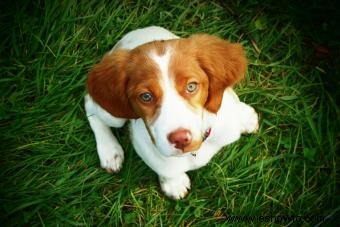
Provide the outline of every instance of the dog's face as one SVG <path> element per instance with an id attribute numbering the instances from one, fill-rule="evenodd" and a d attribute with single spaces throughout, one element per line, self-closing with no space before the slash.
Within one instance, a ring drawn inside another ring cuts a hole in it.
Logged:
<path id="1" fill-rule="evenodd" d="M 203 126 L 205 112 L 215 113 L 219 110 L 225 88 L 232 85 L 243 77 L 246 69 L 246 60 L 242 48 L 239 44 L 231 44 L 214 36 L 204 35 L 195 35 L 186 39 L 181 39 L 162 41 L 156 41 L 142 45 L 132 50 L 118 50 L 105 56 L 99 64 L 95 65 L 88 78 L 88 90 L 93 99 L 106 110 L 116 117 L 132 119 L 142 118 L 151 137 L 159 151 L 165 156 L 180 155 L 187 152 L 193 152 L 199 148 L 203 141 L 203 136 L 207 129 Z"/>

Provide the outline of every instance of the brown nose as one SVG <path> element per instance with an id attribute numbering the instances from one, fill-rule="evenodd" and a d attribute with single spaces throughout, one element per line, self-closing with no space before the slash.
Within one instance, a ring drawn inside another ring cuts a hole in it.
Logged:
<path id="1" fill-rule="evenodd" d="M 192 140 L 192 136 L 190 131 L 186 129 L 177 129 L 176 131 L 172 132 L 168 135 L 168 139 L 171 144 L 175 144 L 175 147 L 183 150 L 184 147 L 190 144 Z"/>

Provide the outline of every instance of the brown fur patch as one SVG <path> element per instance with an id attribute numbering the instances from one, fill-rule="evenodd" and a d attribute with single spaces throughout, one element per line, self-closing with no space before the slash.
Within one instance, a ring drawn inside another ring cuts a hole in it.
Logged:
<path id="1" fill-rule="evenodd" d="M 186 42 L 192 42 L 191 44 L 195 46 L 196 58 L 200 66 L 205 72 L 209 79 L 209 92 L 207 100 L 205 104 L 206 109 L 215 113 L 219 110 L 225 88 L 232 86 L 237 82 L 243 78 L 245 73 L 247 64 L 245 55 L 242 46 L 239 44 L 232 44 L 224 40 L 214 36 L 206 35 L 194 35 L 187 39 Z"/>
<path id="2" fill-rule="evenodd" d="M 87 88 L 89 93 L 94 100 L 103 108 L 111 114 L 116 117 L 123 118 L 138 118 L 138 115 L 135 114 L 126 95 L 126 91 L 125 91 L 128 81 L 128 77 L 125 69 L 127 62 L 130 57 L 130 53 L 128 51 L 120 50 L 110 54 L 106 54 L 100 63 L 96 64 L 90 72 L 88 77 L 87 84 Z"/>

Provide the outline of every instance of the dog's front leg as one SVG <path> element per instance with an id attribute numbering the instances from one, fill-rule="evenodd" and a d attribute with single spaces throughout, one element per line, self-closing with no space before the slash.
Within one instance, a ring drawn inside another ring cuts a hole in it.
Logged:
<path id="1" fill-rule="evenodd" d="M 258 115 L 254 109 L 253 107 L 242 102 L 239 103 L 239 108 L 240 114 L 239 114 L 241 122 L 241 129 L 242 133 L 253 133 L 257 131 L 259 127 L 258 116 Z"/>
<path id="2" fill-rule="evenodd" d="M 121 146 L 115 137 L 112 133 L 110 127 L 120 127 L 124 124 L 126 120 L 124 119 L 115 118 L 95 103 L 88 94 L 85 98 L 85 108 L 88 120 L 90 124 L 91 128 L 94 133 L 96 141 L 97 149 L 100 161 L 101 167 L 105 169 L 109 173 L 117 172 L 121 169 L 124 158 L 123 150 Z"/>
<path id="3" fill-rule="evenodd" d="M 182 173 L 184 174 L 177 175 L 176 177 L 170 177 L 172 178 L 167 177 L 159 176 L 159 179 L 162 191 L 169 197 L 176 200 L 184 198 L 187 194 L 189 189 L 190 189 L 190 180 L 186 173 Z"/>

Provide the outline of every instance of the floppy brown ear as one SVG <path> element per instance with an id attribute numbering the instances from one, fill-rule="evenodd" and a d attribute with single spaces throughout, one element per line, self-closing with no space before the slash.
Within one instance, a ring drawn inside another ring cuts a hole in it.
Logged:
<path id="1" fill-rule="evenodd" d="M 87 88 L 90 95 L 99 105 L 115 117 L 132 119 L 133 118 L 138 118 L 132 109 L 126 94 L 126 88 L 128 80 L 125 67 L 129 56 L 129 52 L 124 50 L 119 50 L 112 53 L 109 53 L 105 55 L 100 63 L 96 64 L 90 72 L 88 77 L 87 84 Z"/>
<path id="2" fill-rule="evenodd" d="M 231 86 L 243 78 L 246 70 L 246 58 L 242 46 L 239 44 L 232 44 L 220 38 L 213 36 L 201 34 L 202 35 L 196 35 L 189 37 L 196 43 L 197 52 L 196 56 L 200 66 L 208 76 L 209 83 L 208 97 L 204 107 L 209 111 L 215 113 L 219 110 L 222 101 L 223 93 L 226 88 Z"/>

